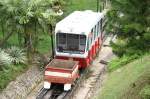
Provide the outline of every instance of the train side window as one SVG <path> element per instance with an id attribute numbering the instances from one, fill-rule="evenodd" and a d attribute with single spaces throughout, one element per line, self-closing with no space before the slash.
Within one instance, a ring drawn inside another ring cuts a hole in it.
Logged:
<path id="1" fill-rule="evenodd" d="M 86 51 L 88 51 L 90 46 L 90 38 L 88 36 L 87 43 Z"/>
<path id="2" fill-rule="evenodd" d="M 96 37 L 98 37 L 98 24 L 97 22 L 96 29 Z"/>
<path id="3" fill-rule="evenodd" d="M 94 30 L 92 28 L 91 32 L 91 36 L 90 39 L 91 37 L 90 44 L 91 45 L 93 41 L 94 43 Z"/>
<path id="4" fill-rule="evenodd" d="M 103 19 L 101 19 L 100 22 L 100 29 L 101 31 L 99 32 L 102 32 L 102 25 Z"/>
<path id="5" fill-rule="evenodd" d="M 97 39 L 97 25 L 96 23 L 95 30 L 96 33 L 95 34 Z"/>
<path id="6" fill-rule="evenodd" d="M 97 36 L 99 36 L 99 23 L 98 21 L 97 28 Z"/>
<path id="7" fill-rule="evenodd" d="M 96 26 L 95 24 L 94 31 L 94 41 L 96 38 Z"/>
<path id="8" fill-rule="evenodd" d="M 95 26 L 93 29 L 93 43 L 95 39 Z"/>

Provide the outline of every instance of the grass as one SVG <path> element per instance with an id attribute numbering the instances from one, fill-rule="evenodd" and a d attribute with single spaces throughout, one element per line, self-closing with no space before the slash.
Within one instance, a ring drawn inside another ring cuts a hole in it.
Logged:
<path id="1" fill-rule="evenodd" d="M 144 86 L 140 92 L 140 96 L 141 95 L 143 99 L 150 99 L 150 84 L 145 86 Z"/>
<path id="2" fill-rule="evenodd" d="M 15 33 L 7 40 L 7 44 L 3 46 L 5 46 L 5 47 L 13 45 L 18 46 L 19 46 L 18 37 L 19 36 Z M 3 35 L 0 31 L 0 40 L 4 39 L 3 38 Z"/>
<path id="3" fill-rule="evenodd" d="M 104 84 L 101 91 L 98 93 L 100 93 L 98 97 L 97 95 L 97 99 L 140 99 L 139 94 L 140 91 L 144 85 L 150 83 L 150 65 L 150 55 L 148 55 L 144 57 L 128 64 L 122 67 L 115 71 L 109 73 L 107 78 L 104 82 Z M 149 80 L 144 80 L 147 79 Z M 143 86 L 140 86 L 141 85 Z"/>
<path id="4" fill-rule="evenodd" d="M 51 46 L 51 40 L 49 35 L 48 34 L 44 34 L 43 32 L 43 34 L 41 33 L 39 37 L 39 42 L 37 48 L 40 53 L 44 54 L 50 52 Z M 6 45 L 4 45 L 5 47 L 10 46 L 19 46 L 18 35 L 14 33 L 8 40 Z M 3 39 L 2 33 L 0 33 L 0 39 Z"/>
<path id="5" fill-rule="evenodd" d="M 91 10 L 96 11 L 97 9 L 97 0 L 66 0 L 67 2 L 67 4 L 64 8 L 64 16 L 65 16 L 69 14 L 74 11 L 79 10 L 79 11 L 82 10 Z"/>
<path id="6" fill-rule="evenodd" d="M 12 45 L 19 46 L 18 37 L 19 36 L 15 33 L 7 40 L 9 41 L 7 41 L 9 45 Z"/>

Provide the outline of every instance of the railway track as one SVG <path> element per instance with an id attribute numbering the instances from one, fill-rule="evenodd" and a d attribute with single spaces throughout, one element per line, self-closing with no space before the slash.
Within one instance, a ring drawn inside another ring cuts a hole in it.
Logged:
<path id="1" fill-rule="evenodd" d="M 75 90 L 79 87 L 80 87 L 81 82 L 87 77 L 85 76 L 88 72 L 89 71 L 87 67 L 86 69 L 81 71 L 80 73 L 80 77 L 76 80 L 74 85 L 73 85 L 71 90 L 67 92 L 63 91 L 63 87 L 61 90 L 59 85 L 58 87 L 57 85 L 52 87 L 50 90 L 45 90 L 47 89 L 42 88 L 36 98 L 37 99 L 70 99 L 74 98 L 72 97 L 75 93 Z M 100 71 L 102 72 L 99 74 L 99 76 L 104 73 L 104 71 Z M 105 41 L 108 36 L 106 36 L 105 38 L 104 36 L 104 41 Z M 113 35 L 111 39 L 113 39 L 114 36 Z"/>
<path id="2" fill-rule="evenodd" d="M 63 99 L 64 94 L 63 93 L 63 88 L 62 90 L 61 86 L 57 85 L 53 85 L 51 89 L 46 89 L 42 88 L 36 98 L 37 99 Z M 61 97 L 63 98 L 58 98 Z"/>

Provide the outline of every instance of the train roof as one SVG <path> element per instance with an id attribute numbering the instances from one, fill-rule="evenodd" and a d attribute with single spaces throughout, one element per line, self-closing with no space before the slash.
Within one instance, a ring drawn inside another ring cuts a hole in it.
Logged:
<path id="1" fill-rule="evenodd" d="M 89 33 L 91 30 L 100 19 L 103 18 L 103 14 L 99 12 L 95 12 L 88 10 L 84 11 L 75 11 L 65 18 L 56 24 L 55 33 L 71 33 L 76 34 Z"/>

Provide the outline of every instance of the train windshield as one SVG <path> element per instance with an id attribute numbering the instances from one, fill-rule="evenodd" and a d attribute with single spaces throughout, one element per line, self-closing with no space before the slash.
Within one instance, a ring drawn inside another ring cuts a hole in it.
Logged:
<path id="1" fill-rule="evenodd" d="M 56 37 L 57 49 L 58 52 L 69 53 L 79 54 L 83 54 L 85 52 L 86 40 L 86 36 L 85 35 L 71 34 L 61 33 L 57 33 Z"/>

